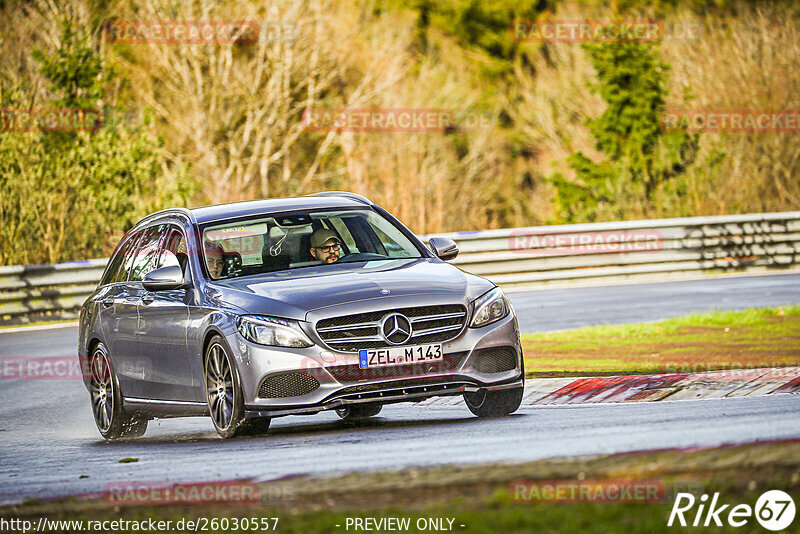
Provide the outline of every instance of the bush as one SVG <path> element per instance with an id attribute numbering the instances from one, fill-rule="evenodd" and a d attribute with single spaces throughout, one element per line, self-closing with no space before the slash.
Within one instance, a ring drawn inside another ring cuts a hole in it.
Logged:
<path id="1" fill-rule="evenodd" d="M 163 206 L 185 202 L 191 193 L 191 185 L 178 174 L 177 179 L 168 183 L 164 177 L 164 159 L 160 151 L 161 141 L 147 131 L 146 124 L 106 124 L 96 130 L 62 132 L 38 128 L 34 131 L 15 131 L 13 126 L 0 133 L 0 217 L 3 221 L 0 231 L 0 264 L 23 263 L 49 263 L 106 256 L 121 233 L 142 216 Z M 77 34 L 69 22 L 64 22 L 59 48 L 52 52 L 37 51 L 34 56 L 45 78 L 51 83 L 48 108 L 78 110 L 100 109 L 105 117 L 112 117 L 112 109 L 99 107 L 98 103 L 103 96 L 103 82 L 110 74 L 87 36 Z M 26 99 L 21 86 L 0 91 L 0 108 L 13 110 L 37 108 L 31 98 Z"/>

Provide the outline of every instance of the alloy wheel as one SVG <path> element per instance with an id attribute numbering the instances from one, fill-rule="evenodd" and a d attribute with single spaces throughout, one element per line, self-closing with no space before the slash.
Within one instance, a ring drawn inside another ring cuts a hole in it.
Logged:
<path id="1" fill-rule="evenodd" d="M 99 348 L 94 352 L 91 362 L 90 392 L 93 412 L 98 429 L 104 434 L 109 431 L 113 422 L 114 412 L 114 403 L 115 397 L 114 384 L 108 359 L 104 351 Z"/>
<path id="2" fill-rule="evenodd" d="M 206 363 L 206 382 L 208 403 L 211 416 L 217 428 L 224 431 L 228 429 L 231 425 L 235 405 L 237 400 L 230 360 L 225 350 L 218 342 L 210 346 Z"/>

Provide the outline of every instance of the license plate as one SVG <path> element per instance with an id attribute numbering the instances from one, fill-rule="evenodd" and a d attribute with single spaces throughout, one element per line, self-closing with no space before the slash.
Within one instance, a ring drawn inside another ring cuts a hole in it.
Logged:
<path id="1" fill-rule="evenodd" d="M 443 357 L 441 344 L 433 344 L 431 345 L 424 345 L 367 350 L 365 349 L 359 350 L 359 367 L 363 369 L 371 367 L 379 367 L 418 363 L 423 363 L 433 361 L 442 361 Z"/>

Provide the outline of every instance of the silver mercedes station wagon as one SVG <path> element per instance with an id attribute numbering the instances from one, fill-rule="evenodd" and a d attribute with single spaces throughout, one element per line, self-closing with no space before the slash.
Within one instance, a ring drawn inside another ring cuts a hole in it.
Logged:
<path id="1" fill-rule="evenodd" d="M 78 355 L 97 427 L 105 439 L 141 436 L 152 418 L 209 415 L 218 433 L 226 438 L 241 434 L 266 432 L 273 417 L 335 410 L 344 421 L 376 416 L 384 404 L 420 401 L 431 397 L 462 395 L 470 411 L 480 417 L 506 415 L 520 407 L 525 375 L 517 322 L 509 301 L 494 283 L 448 264 L 459 252 L 452 239 L 432 236 L 427 247 L 390 213 L 358 194 L 331 191 L 302 197 L 243 202 L 195 209 L 167 209 L 148 216 L 137 223 L 119 242 L 95 291 L 81 307 Z"/>

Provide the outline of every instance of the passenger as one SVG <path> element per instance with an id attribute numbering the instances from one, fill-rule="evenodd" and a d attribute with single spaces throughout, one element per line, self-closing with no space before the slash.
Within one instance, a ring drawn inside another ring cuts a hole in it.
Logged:
<path id="1" fill-rule="evenodd" d="M 311 247 L 310 252 L 315 259 L 324 263 L 332 263 L 338 261 L 340 256 L 340 241 L 333 230 L 327 229 L 320 229 L 313 233 L 310 240 Z"/>
<path id="2" fill-rule="evenodd" d="M 209 275 L 212 279 L 219 279 L 222 275 L 224 267 L 224 261 L 223 257 L 224 251 L 220 245 L 210 241 L 206 241 L 204 246 L 205 252 L 206 264 L 208 269 Z"/>

